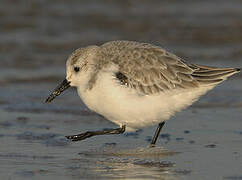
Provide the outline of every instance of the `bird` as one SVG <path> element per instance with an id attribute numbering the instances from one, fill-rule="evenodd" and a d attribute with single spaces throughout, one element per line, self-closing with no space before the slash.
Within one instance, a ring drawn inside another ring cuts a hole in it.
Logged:
<path id="1" fill-rule="evenodd" d="M 240 68 L 221 68 L 189 63 L 177 56 L 158 46 L 152 44 L 133 41 L 119 40 L 107 42 L 99 46 L 93 45 L 79 48 L 72 53 L 68 58 L 66 64 L 66 77 L 59 86 L 53 90 L 45 102 L 49 103 L 67 89 L 72 86 L 77 88 L 78 94 L 86 106 L 91 110 L 103 116 L 119 126 L 118 128 L 93 131 L 89 131 L 74 135 L 66 136 L 66 138 L 75 141 L 80 141 L 90 137 L 99 135 L 118 134 L 151 126 L 158 125 L 151 142 L 151 146 L 155 146 L 157 140 L 161 130 L 167 120 L 173 116 L 178 112 L 190 106 L 204 94 L 234 74 L 240 72 Z"/>

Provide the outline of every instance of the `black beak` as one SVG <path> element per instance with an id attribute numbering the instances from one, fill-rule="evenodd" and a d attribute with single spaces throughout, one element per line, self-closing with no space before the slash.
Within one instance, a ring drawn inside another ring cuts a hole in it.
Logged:
<path id="1" fill-rule="evenodd" d="M 58 96 L 64 91 L 70 87 L 70 82 L 65 79 L 61 84 L 54 89 L 54 90 L 45 101 L 47 103 L 49 103 Z"/>

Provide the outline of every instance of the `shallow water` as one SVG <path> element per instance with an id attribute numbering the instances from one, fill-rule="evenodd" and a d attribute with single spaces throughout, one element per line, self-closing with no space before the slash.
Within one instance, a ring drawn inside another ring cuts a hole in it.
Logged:
<path id="1" fill-rule="evenodd" d="M 166 123 L 159 138 L 156 148 L 149 148 L 149 143 L 156 127 L 146 128 L 136 133 L 127 133 L 123 135 L 118 135 L 94 137 L 81 142 L 70 142 L 63 136 L 91 130 L 116 127 L 116 126 L 98 115 L 89 111 L 80 101 L 74 88 L 69 90 L 50 104 L 45 104 L 44 101 L 51 91 L 65 76 L 65 60 L 74 49 L 91 44 L 100 44 L 108 40 L 123 39 L 149 42 L 160 45 L 182 57 L 189 62 L 224 67 L 242 67 L 242 4 L 240 0 L 228 1 L 224 0 L 204 1 L 179 0 L 165 1 L 155 0 L 151 2 L 142 0 L 124 1 L 90 1 L 38 0 L 34 1 L 2 0 L 0 7 L 0 153 L 0 179 L 131 179 L 227 179 L 234 180 L 242 179 L 242 95 L 242 74 L 237 74 L 203 97 L 191 107 L 177 115 Z"/>

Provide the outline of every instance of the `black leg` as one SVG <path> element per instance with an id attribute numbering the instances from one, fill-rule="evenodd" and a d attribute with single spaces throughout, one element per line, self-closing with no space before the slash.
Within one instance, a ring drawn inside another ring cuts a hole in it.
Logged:
<path id="1" fill-rule="evenodd" d="M 161 130 L 165 123 L 166 122 L 162 122 L 161 124 L 160 122 L 157 128 L 151 143 L 151 147 L 155 146 L 157 140 Z"/>
<path id="2" fill-rule="evenodd" d="M 66 136 L 66 138 L 71 140 L 74 141 L 79 141 L 83 140 L 87 138 L 89 138 L 93 136 L 100 135 L 117 134 L 121 134 L 125 132 L 125 125 L 124 125 L 121 127 L 116 129 L 112 129 L 100 131 L 88 131 L 84 133 L 78 134 L 76 135 Z"/>

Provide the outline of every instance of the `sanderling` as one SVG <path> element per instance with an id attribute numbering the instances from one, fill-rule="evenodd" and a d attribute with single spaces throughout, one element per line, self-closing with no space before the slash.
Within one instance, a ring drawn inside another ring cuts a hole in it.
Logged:
<path id="1" fill-rule="evenodd" d="M 72 141 L 79 141 L 96 135 L 111 134 L 118 134 L 140 128 L 159 124 L 152 140 L 151 145 L 155 145 L 161 129 L 167 120 L 177 112 L 189 106 L 201 96 L 232 75 L 239 72 L 241 69 L 233 68 L 219 68 L 187 63 L 180 58 L 155 45 L 130 41 L 112 41 L 99 46 L 90 46 L 75 50 L 68 59 L 66 65 L 66 78 L 51 94 L 45 101 L 50 102 L 65 90 L 71 86 L 75 86 L 81 99 L 89 109 L 101 115 L 120 126 L 119 128 L 99 131 L 90 131 L 75 135 L 65 136 Z"/>

